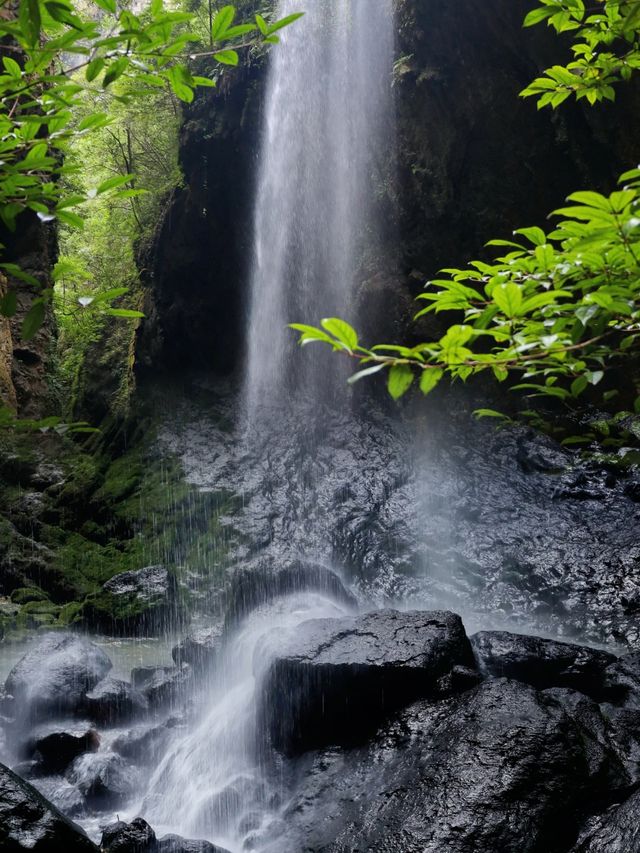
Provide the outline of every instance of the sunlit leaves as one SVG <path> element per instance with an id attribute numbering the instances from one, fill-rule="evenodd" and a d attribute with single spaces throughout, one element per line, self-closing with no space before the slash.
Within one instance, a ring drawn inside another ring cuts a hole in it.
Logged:
<path id="1" fill-rule="evenodd" d="M 640 43 L 637 36 L 640 26 L 640 4 L 635 0 L 604 0 L 587 12 L 583 0 L 539 0 L 540 4 L 526 16 L 524 26 L 530 26 L 545 22 L 559 33 L 570 32 L 573 40 L 572 51 L 575 58 L 565 66 L 557 65 L 547 69 L 542 76 L 535 79 L 521 94 L 525 97 L 536 97 L 539 108 L 550 106 L 555 109 L 568 98 L 584 99 L 591 105 L 604 100 L 614 101 L 615 97 L 615 86 L 621 81 L 629 79 L 640 67 Z"/>
<path id="2" fill-rule="evenodd" d="M 512 374 L 524 380 L 512 387 L 534 397 L 547 397 L 565 403 L 595 391 L 605 377 L 606 365 L 625 355 L 640 343 L 640 229 L 634 226 L 640 212 L 640 169 L 625 173 L 625 187 L 607 196 L 589 191 L 574 192 L 568 199 L 572 205 L 554 212 L 560 223 L 547 235 L 538 227 L 520 229 L 516 232 L 526 243 L 497 240 L 490 245 L 511 250 L 492 262 L 474 261 L 468 268 L 443 270 L 444 277 L 431 281 L 417 298 L 428 305 L 416 314 L 443 313 L 450 323 L 440 339 L 412 346 L 381 344 L 368 349 L 362 347 L 353 328 L 337 318 L 322 321 L 322 328 L 294 324 L 303 342 L 320 341 L 363 362 L 352 381 L 387 370 L 387 386 L 395 400 L 407 393 L 417 375 L 421 392 L 428 395 L 445 376 L 462 381 L 489 370 L 502 383 Z"/>

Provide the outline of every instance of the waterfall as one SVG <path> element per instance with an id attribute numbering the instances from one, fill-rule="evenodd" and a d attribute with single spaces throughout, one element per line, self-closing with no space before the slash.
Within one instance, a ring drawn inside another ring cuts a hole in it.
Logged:
<path id="1" fill-rule="evenodd" d="M 278 18 L 304 8 L 304 18 L 282 31 L 282 42 L 271 53 L 255 202 L 253 263 L 244 400 L 250 426 L 275 410 L 277 414 L 249 445 L 258 461 L 273 472 L 291 447 L 296 447 L 291 478 L 284 485 L 287 505 L 275 504 L 273 478 L 260 497 L 265 516 L 279 515 L 282 533 L 271 538 L 276 565 L 292 546 L 300 557 L 328 562 L 335 518 L 318 496 L 317 481 L 327 470 L 326 460 L 318 462 L 320 444 L 327 437 L 321 415 L 311 414 L 310 419 L 282 416 L 301 396 L 318 412 L 337 398 L 349 367 L 328 352 L 299 353 L 293 332 L 286 328 L 291 321 L 318 323 L 322 317 L 341 316 L 357 325 L 357 290 L 362 281 L 365 260 L 378 245 L 377 180 L 391 136 L 388 130 L 392 122 L 393 0 L 280 0 Z M 159 829 L 171 829 L 183 835 L 206 837 L 234 852 L 264 849 L 277 835 L 279 791 L 269 752 L 263 749 L 256 717 L 259 682 L 285 633 L 309 618 L 342 615 L 345 607 L 327 595 L 301 589 L 258 608 L 229 633 L 215 668 L 205 680 L 194 710 L 195 719 L 186 734 L 179 734 L 153 775 L 141 812 Z M 340 440 L 363 452 L 357 429 L 349 424 L 340 430 Z M 347 486 L 334 482 L 330 493 L 343 493 Z"/>
<path id="2" fill-rule="evenodd" d="M 376 187 L 372 172 L 389 143 L 392 124 L 391 75 L 394 37 L 392 0 L 314 0 L 306 4 L 296 0 L 281 0 L 278 14 L 283 16 L 303 8 L 306 16 L 283 32 L 282 44 L 272 52 L 259 168 L 254 227 L 254 246 L 247 360 L 246 397 L 250 421 L 265 403 L 277 408 L 306 391 L 316 404 L 333 399 L 345 382 L 344 363 L 327 353 L 295 353 L 295 335 L 285 327 L 290 322 L 318 323 L 322 317 L 341 316 L 355 325 L 358 319 L 355 295 L 364 254 L 377 243 L 378 229 L 375 212 Z"/>

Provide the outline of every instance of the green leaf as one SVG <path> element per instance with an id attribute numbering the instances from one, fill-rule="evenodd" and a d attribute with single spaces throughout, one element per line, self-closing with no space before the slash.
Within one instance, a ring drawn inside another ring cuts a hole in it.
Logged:
<path id="1" fill-rule="evenodd" d="M 589 383 L 587 376 L 583 375 L 573 380 L 571 387 L 571 394 L 576 397 L 580 395 L 587 387 Z"/>
<path id="2" fill-rule="evenodd" d="M 547 242 L 547 238 L 544 232 L 541 228 L 535 226 L 533 227 L 529 227 L 518 229 L 513 233 L 520 234 L 530 241 L 534 246 L 542 246 Z"/>
<path id="3" fill-rule="evenodd" d="M 45 314 L 45 302 L 39 299 L 33 302 L 23 321 L 21 332 L 22 339 L 26 341 L 33 339 L 44 322 Z"/>
<path id="4" fill-rule="evenodd" d="M 570 194 L 567 198 L 568 201 L 576 201 L 581 204 L 601 210 L 606 211 L 611 211 L 611 205 L 608 199 L 604 196 L 596 192 L 590 191 L 580 191 Z"/>
<path id="5" fill-rule="evenodd" d="M 105 11 L 111 14 L 116 14 L 117 10 L 116 4 L 115 0 L 93 0 L 97 5 Z"/>
<path id="6" fill-rule="evenodd" d="M 523 300 L 521 287 L 513 282 L 509 282 L 497 286 L 492 290 L 491 297 L 500 310 L 509 318 L 515 318 L 521 313 Z"/>
<path id="7" fill-rule="evenodd" d="M 256 14 L 255 18 L 259 30 L 264 36 L 268 35 L 269 31 L 269 27 L 262 15 Z"/>
<path id="8" fill-rule="evenodd" d="M 388 391 L 393 399 L 396 400 L 403 396 L 408 390 L 413 382 L 414 376 L 412 369 L 408 365 L 401 364 L 392 366 L 389 372 L 387 384 Z"/>
<path id="9" fill-rule="evenodd" d="M 107 191 L 130 183 L 134 176 L 129 174 L 130 175 L 115 176 L 104 181 L 97 186 L 97 194 L 101 194 Z"/>
<path id="10" fill-rule="evenodd" d="M 383 364 L 376 364 L 361 370 L 355 373 L 347 379 L 348 384 L 354 384 L 361 379 L 366 377 L 377 373 L 384 369 L 387 365 Z"/>
<path id="11" fill-rule="evenodd" d="M 236 11 L 233 5 L 227 5 L 219 11 L 213 20 L 211 33 L 213 41 L 224 39 L 226 31 L 230 28 L 235 16 Z"/>
<path id="12" fill-rule="evenodd" d="M 322 327 L 335 337 L 339 341 L 350 351 L 357 347 L 358 343 L 358 336 L 355 330 L 346 322 L 339 318 L 326 318 L 321 321 Z"/>
<path id="13" fill-rule="evenodd" d="M 506 421 L 510 421 L 511 419 L 503 413 L 492 409 L 486 408 L 480 408 L 473 411 L 473 415 L 478 418 L 490 417 L 500 419 Z"/>
<path id="14" fill-rule="evenodd" d="M 105 60 L 101 57 L 97 57 L 90 62 L 87 67 L 85 73 L 86 80 L 91 83 L 99 74 L 105 66 Z"/>
<path id="15" fill-rule="evenodd" d="M 20 79 L 22 75 L 22 70 L 19 65 L 16 61 L 9 57 L 3 57 L 2 61 L 5 69 L 9 75 L 16 79 Z"/>
<path id="16" fill-rule="evenodd" d="M 19 21 L 23 32 L 29 45 L 34 46 L 38 43 L 42 24 L 41 19 L 40 6 L 38 0 L 20 0 L 19 13 Z"/>
<path id="17" fill-rule="evenodd" d="M 291 24 L 302 17 L 304 16 L 304 12 L 297 12 L 289 15 L 279 20 L 274 23 L 269 25 L 268 34 L 270 35 L 279 30 L 290 25 Z"/>
<path id="18" fill-rule="evenodd" d="M 0 299 L 0 314 L 5 317 L 12 317 L 15 313 L 17 309 L 17 292 L 13 289 L 9 289 Z"/>
<path id="19" fill-rule="evenodd" d="M 234 50 L 225 50 L 214 54 L 214 58 L 219 62 L 223 64 L 233 66 L 237 66 L 239 61 L 238 53 Z"/>
<path id="20" fill-rule="evenodd" d="M 113 308 L 106 308 L 104 311 L 105 314 L 116 317 L 126 318 L 133 319 L 142 318 L 145 316 L 142 312 L 134 310 L 127 309 Z"/>
<path id="21" fill-rule="evenodd" d="M 425 395 L 429 394 L 438 384 L 442 378 L 443 374 L 443 370 L 440 368 L 430 368 L 422 370 L 419 385 L 421 392 Z"/>

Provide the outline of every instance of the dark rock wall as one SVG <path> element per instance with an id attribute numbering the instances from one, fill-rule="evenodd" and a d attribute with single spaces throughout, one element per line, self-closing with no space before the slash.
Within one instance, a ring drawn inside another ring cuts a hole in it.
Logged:
<path id="1" fill-rule="evenodd" d="M 567 58 L 567 45 L 547 28 L 522 29 L 522 20 L 533 3 L 524 0 L 398 0 L 397 62 L 394 71 L 398 124 L 396 154 L 380 164 L 375 176 L 388 245 L 380 254 L 393 260 L 382 270 L 377 256 L 365 260 L 362 273 L 363 329 L 366 336 L 404 336 L 413 309 L 409 295 L 442 266 L 460 265 L 479 254 L 488 238 L 509 235 L 514 228 L 539 223 L 574 190 L 592 186 L 611 190 L 619 172 L 635 163 L 633 143 L 638 134 L 638 89 L 620 86 L 618 103 L 591 108 L 567 104 L 557 111 L 537 111 L 535 101 L 518 99 L 518 94 L 542 68 Z M 148 292 L 147 316 L 138 341 L 137 368 L 195 366 L 225 374 L 235 368 L 242 353 L 243 312 L 247 303 L 247 275 L 251 252 L 253 192 L 258 165 L 261 109 L 266 67 L 264 57 L 238 70 L 228 70 L 218 91 L 207 90 L 186 113 L 180 153 L 186 183 L 171 199 L 152 248 L 142 263 Z"/>
<path id="2" fill-rule="evenodd" d="M 21 336 L 21 326 L 34 298 L 40 293 L 39 289 L 9 276 L 7 283 L 0 283 L 0 290 L 9 287 L 17 292 L 17 311 L 10 320 L 0 319 L 0 403 L 14 409 L 20 417 L 42 417 L 47 411 L 53 392 L 50 382 L 52 363 L 55 354 L 56 324 L 52 308 L 47 309 L 43 324 L 33 339 L 25 342 Z M 57 257 L 57 243 L 55 232 L 51 227 L 40 222 L 32 212 L 25 212 L 18 218 L 16 232 L 7 232 L 5 228 L 0 228 L 0 242 L 4 247 L 2 261 L 19 265 L 23 270 L 36 278 L 42 288 L 51 287 L 51 272 Z"/>
<path id="3" fill-rule="evenodd" d="M 403 262 L 429 276 L 442 266 L 460 265 L 480 253 L 485 242 L 494 237 L 509 237 L 513 228 L 545 223 L 545 218 L 571 191 L 593 187 L 611 191 L 619 173 L 635 164 L 634 140 L 638 134 L 640 95 L 638 88 L 620 86 L 617 103 L 590 108 L 567 101 L 559 110 L 537 110 L 535 100 L 518 98 L 518 93 L 547 66 L 569 59 L 568 43 L 544 26 L 523 29 L 522 20 L 534 4 L 531 0 L 425 0 L 399 0 L 398 62 L 396 68 L 399 139 L 399 217 Z"/>
<path id="4" fill-rule="evenodd" d="M 246 61 L 241 69 L 228 71 L 215 90 L 205 89 L 186 112 L 180 143 L 180 158 L 185 184 L 173 193 L 149 250 L 141 260 L 142 278 L 148 294 L 144 309 L 147 316 L 138 338 L 137 359 L 139 370 L 154 368 L 172 370 L 195 365 L 224 374 L 233 368 L 239 351 L 246 290 L 246 278 L 251 246 L 252 199 L 260 131 L 260 95 L 263 88 L 265 65 L 263 59 Z"/>

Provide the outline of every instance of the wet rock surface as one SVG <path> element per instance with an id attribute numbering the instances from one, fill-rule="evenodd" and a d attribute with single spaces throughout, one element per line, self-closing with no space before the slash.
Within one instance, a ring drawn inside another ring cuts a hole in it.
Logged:
<path id="1" fill-rule="evenodd" d="M 136 668 L 131 672 L 131 680 L 133 685 L 142 695 L 148 703 L 150 708 L 161 708 L 167 706 L 178 707 L 184 703 L 187 697 L 188 688 L 193 684 L 193 671 L 189 664 L 184 663 L 179 666 L 142 667 Z"/>
<path id="2" fill-rule="evenodd" d="M 45 773 L 58 773 L 64 771 L 75 758 L 86 752 L 96 752 L 100 744 L 100 738 L 96 730 L 89 725 L 68 726 L 54 725 L 44 726 L 31 735 L 22 749 L 23 754 L 28 758 L 35 759 L 41 771 Z"/>
<path id="3" fill-rule="evenodd" d="M 154 635 L 172 626 L 179 625 L 185 616 L 177 594 L 177 582 L 175 577 L 165 566 L 155 565 L 132 571 L 120 572 L 104 583 L 101 592 L 89 598 L 83 607 L 83 619 L 87 624 L 112 634 L 137 635 Z"/>
<path id="4" fill-rule="evenodd" d="M 137 690 L 128 682 L 109 677 L 100 682 L 89 692 L 84 696 L 84 707 L 88 716 L 92 719 L 105 724 L 125 721 L 137 715 L 143 714 L 148 708 L 148 702 L 145 696 Z"/>
<path id="5" fill-rule="evenodd" d="M 491 679 L 474 690 L 438 703 L 418 702 L 400 713 L 394 721 L 384 726 L 366 748 L 355 750 L 328 750 L 300 760 L 297 769 L 297 794 L 283 816 L 290 829 L 268 849 L 319 850 L 335 853 L 366 851 L 416 853 L 522 853 L 567 851 L 577 831 L 581 807 L 585 809 L 597 786 L 584 746 L 581 728 L 566 712 L 529 686 L 502 679 Z"/>
<path id="6" fill-rule="evenodd" d="M 141 818 L 136 818 L 130 824 L 120 821 L 110 825 L 105 828 L 102 836 L 101 847 L 104 853 L 228 853 L 221 848 L 203 840 L 188 840 L 176 835 L 167 835 L 157 840 L 155 832 L 149 824 Z"/>
<path id="7" fill-rule="evenodd" d="M 190 634 L 172 649 L 172 657 L 176 665 L 180 666 L 185 662 L 197 670 L 210 668 L 215 662 L 221 646 L 223 630 L 222 625 L 213 627 L 202 628 Z"/>
<path id="8" fill-rule="evenodd" d="M 78 788 L 89 805 L 96 810 L 108 810 L 126 805 L 136 791 L 140 780 L 135 768 L 121 756 L 107 751 L 96 754 L 83 754 L 76 759 L 66 773 L 67 780 Z"/>
<path id="9" fill-rule="evenodd" d="M 341 744 L 362 740 L 385 714 L 420 697 L 437 695 L 444 691 L 441 681 L 456 668 L 474 668 L 472 651 L 459 616 L 443 611 L 401 613 L 397 611 L 383 610 L 353 618 L 312 620 L 299 626 L 280 650 L 266 678 L 262 700 L 262 713 L 274 747 L 288 753 L 293 753 L 327 744 Z"/>
<path id="10" fill-rule="evenodd" d="M 165 420 L 161 435 L 162 446 L 180 456 L 188 483 L 205 490 L 227 489 L 243 498 L 241 507 L 222 519 L 228 533 L 226 559 L 231 568 L 258 569 L 264 562 L 279 567 L 308 554 L 319 564 L 339 567 L 361 601 L 385 606 L 398 601 L 417 608 L 442 607 L 463 613 L 470 629 L 501 629 L 552 636 L 571 642 L 633 646 L 640 641 L 639 621 L 630 604 L 640 592 L 640 549 L 635 532 L 640 525 L 640 505 L 626 493 L 634 475 L 593 463 L 586 463 L 550 439 L 521 427 L 499 430 L 471 419 L 469 402 L 449 394 L 446 414 L 407 411 L 404 421 L 368 400 L 365 417 L 342 411 L 320 412 L 302 402 L 290 412 L 280 412 L 269 430 L 244 442 L 241 423 L 235 433 L 228 424 L 239 417 L 233 396 L 217 385 L 192 377 L 189 400 L 170 399 L 176 417 Z M 160 391 L 153 404 L 165 413 L 169 407 Z M 300 434 L 299 423 L 309 424 L 308 433 Z"/>
<path id="11" fill-rule="evenodd" d="M 5 683 L 5 690 L 15 698 L 17 714 L 24 717 L 41 717 L 78 708 L 85 694 L 96 686 L 107 674 L 112 666 L 110 659 L 98 646 L 80 636 L 62 633 L 52 633 L 44 636 L 12 669 Z"/>
<path id="12" fill-rule="evenodd" d="M 527 683 L 540 689 L 555 687 L 571 687 L 587 695 L 602 696 L 605 690 L 607 668 L 617 660 L 613 654 L 583 646 L 559 642 L 538 637 L 498 631 L 483 631 L 471 636 L 471 642 L 480 670 L 491 676 L 511 678 Z"/>
<path id="13" fill-rule="evenodd" d="M 324 566 L 296 559 L 287 566 L 274 566 L 265 560 L 247 569 L 237 569 L 232 575 L 227 607 L 226 626 L 232 626 L 256 608 L 277 598 L 299 592 L 315 591 L 324 594 L 351 609 L 357 610 L 358 604 L 356 597 L 346 589 L 342 581 L 337 574 Z"/>
<path id="14" fill-rule="evenodd" d="M 0 764 L 0 848 L 7 853 L 20 853 L 20 851 L 31 851 L 35 853 L 59 853 L 63 850 L 67 853 L 97 853 L 98 848 L 87 838 L 82 829 L 74 824 L 59 811 L 34 788 L 5 767 Z"/>
<path id="15" fill-rule="evenodd" d="M 640 849 L 640 823 L 638 819 L 640 808 L 640 792 L 637 792 L 620 805 L 612 807 L 609 811 L 591 821 L 589 826 L 582 834 L 576 846 L 572 849 L 571 853 L 638 853 Z"/>

